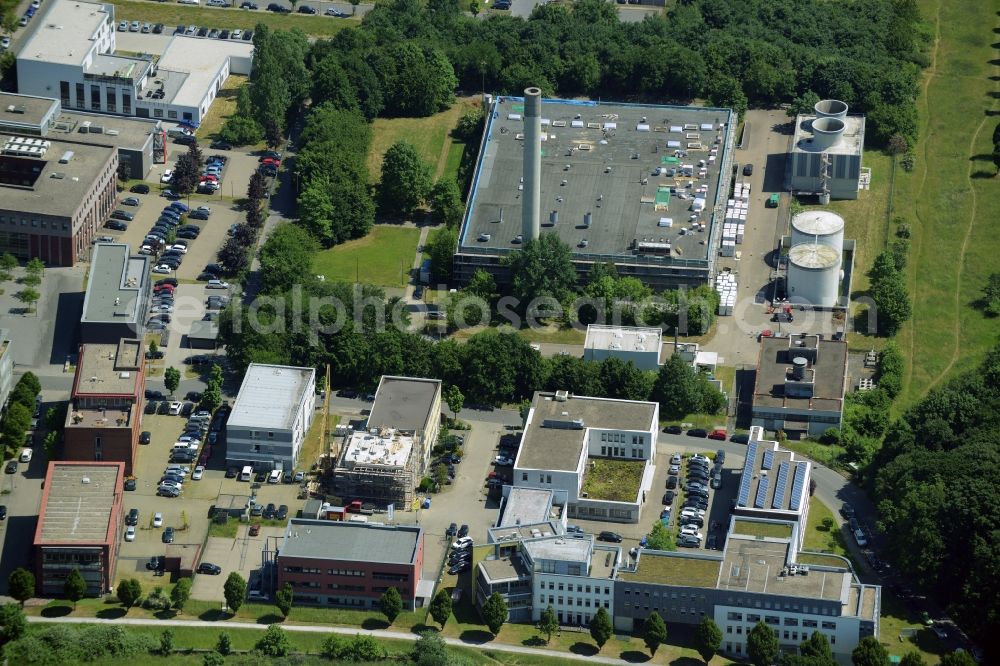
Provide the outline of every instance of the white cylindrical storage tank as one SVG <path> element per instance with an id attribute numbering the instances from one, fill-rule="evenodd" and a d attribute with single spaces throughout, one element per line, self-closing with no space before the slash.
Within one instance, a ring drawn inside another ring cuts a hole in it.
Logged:
<path id="1" fill-rule="evenodd" d="M 814 106 L 814 110 L 817 117 L 833 117 L 842 119 L 847 116 L 848 109 L 848 105 L 843 101 L 832 99 L 818 101 Z"/>
<path id="2" fill-rule="evenodd" d="M 811 143 L 814 150 L 822 150 L 830 147 L 837 143 L 844 131 L 846 126 L 844 121 L 839 118 L 831 117 L 821 117 L 812 121 L 811 126 L 813 137 Z"/>
<path id="3" fill-rule="evenodd" d="M 789 298 L 794 303 L 805 303 L 820 307 L 832 307 L 837 304 L 840 278 L 841 252 L 827 245 L 812 243 L 806 243 L 791 247 L 790 251 L 787 277 Z"/>
<path id="4" fill-rule="evenodd" d="M 807 243 L 816 243 L 832 247 L 842 252 L 845 223 L 843 218 L 834 212 L 821 210 L 809 210 L 795 215 L 792 220 L 791 246 Z"/>

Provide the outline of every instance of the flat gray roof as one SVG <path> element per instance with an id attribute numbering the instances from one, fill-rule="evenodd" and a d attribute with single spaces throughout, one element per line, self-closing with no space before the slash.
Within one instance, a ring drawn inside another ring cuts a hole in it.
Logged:
<path id="1" fill-rule="evenodd" d="M 22 124 L 39 125 L 48 113 L 60 103 L 55 99 L 28 95 L 22 95 L 6 92 L 0 92 L 0 122 L 6 122 Z M 11 111 L 9 107 L 15 107 L 16 111 Z"/>
<path id="2" fill-rule="evenodd" d="M 218 40 L 210 40 L 174 34 L 157 64 L 160 72 L 169 71 L 171 75 L 183 73 L 185 77 L 172 96 L 167 93 L 165 100 L 172 104 L 183 106 L 196 106 L 200 104 L 227 58 L 251 58 L 254 50 L 253 43 L 244 41 Z"/>
<path id="3" fill-rule="evenodd" d="M 219 332 L 218 323 L 211 321 L 200 321 L 192 322 L 188 335 L 189 339 L 194 339 L 217 340 Z"/>
<path id="4" fill-rule="evenodd" d="M 142 309 L 143 300 L 142 295 L 149 290 L 149 257 L 141 255 L 131 255 L 129 245 L 118 243 L 99 243 L 94 245 L 81 322 L 100 323 L 141 324 L 146 314 Z"/>
<path id="5" fill-rule="evenodd" d="M 102 396 L 111 395 L 129 395 L 135 393 L 141 380 L 139 371 L 142 363 L 144 350 L 143 341 L 138 339 L 123 338 L 116 344 L 101 344 L 97 343 L 85 344 L 81 346 L 73 392 L 74 396 L 86 397 L 90 395 Z"/>
<path id="6" fill-rule="evenodd" d="M 832 145 L 819 149 L 812 144 L 811 140 L 814 135 L 812 129 L 812 121 L 818 117 L 814 114 L 797 115 L 795 123 L 795 132 L 792 145 L 792 152 L 805 153 L 828 153 L 850 155 L 861 155 L 863 151 L 865 127 L 865 115 L 848 115 L 842 118 L 845 125 L 844 130 L 839 139 Z"/>
<path id="7" fill-rule="evenodd" d="M 553 491 L 543 489 L 525 488 L 512 486 L 509 491 L 504 504 L 503 514 L 498 527 L 502 527 L 540 523 L 550 519 L 549 513 L 553 497 Z"/>
<path id="8" fill-rule="evenodd" d="M 721 166 L 726 145 L 724 124 L 730 122 L 731 110 L 686 106 L 661 106 L 546 99 L 542 104 L 541 232 L 554 232 L 573 249 L 575 258 L 594 261 L 601 255 L 633 257 L 632 241 L 671 242 L 675 258 L 708 260 L 710 230 L 681 235 L 688 228 L 694 189 L 705 185 L 706 207 L 697 220 L 709 225 L 719 190 Z M 479 163 L 459 241 L 460 250 L 506 253 L 521 247 L 513 239 L 522 232 L 523 98 L 500 96 L 488 118 Z M 659 169 L 683 165 L 694 165 L 694 178 L 660 174 Z M 700 160 L 706 161 L 704 178 L 698 178 Z M 592 225 L 584 228 L 584 214 L 592 214 Z M 661 218 L 671 218 L 673 227 L 661 226 Z M 557 211 L 558 223 L 550 224 L 550 212 Z M 676 149 L 688 153 L 674 162 Z M 677 190 L 672 197 L 663 193 L 664 188 Z"/>
<path id="9" fill-rule="evenodd" d="M 49 477 L 39 518 L 40 523 L 35 538 L 35 544 L 46 544 L 105 542 L 116 537 L 119 526 L 112 520 L 116 501 L 122 488 L 123 463 L 97 463 L 77 464 L 53 462 L 49 471 Z"/>
<path id="10" fill-rule="evenodd" d="M 76 0 L 48 0 L 42 6 L 34 21 L 39 24 L 18 53 L 19 58 L 68 65 L 81 65 L 94 42 L 94 37 L 103 22 L 113 22 L 113 15 L 108 12 L 104 5 Z"/>
<path id="11" fill-rule="evenodd" d="M 247 370 L 228 421 L 228 428 L 236 426 L 265 429 L 270 428 L 287 429 L 292 427 L 295 415 L 302 402 L 305 391 L 311 390 L 310 380 L 315 374 L 315 370 L 311 368 L 251 363 Z"/>
<path id="12" fill-rule="evenodd" d="M 484 560 L 479 563 L 480 568 L 489 583 L 496 583 L 504 581 L 524 579 L 531 576 L 531 572 L 517 553 L 510 557 L 506 557 L 501 559 L 490 559 Z"/>
<path id="13" fill-rule="evenodd" d="M 418 548 L 424 532 L 421 527 L 396 525 L 392 526 L 363 523 L 321 520 L 293 519 L 289 522 L 278 556 L 290 557 L 402 564 L 413 564 Z"/>
<path id="14" fill-rule="evenodd" d="M 109 54 L 99 54 L 93 58 L 85 73 L 91 75 L 129 80 L 134 84 L 141 80 L 152 66 L 152 61 L 147 59 Z"/>
<path id="15" fill-rule="evenodd" d="M 91 145 L 59 139 L 44 137 L 50 144 L 42 159 L 3 155 L 3 161 L 12 160 L 38 171 L 37 176 L 29 186 L 12 186 L 0 180 L 0 209 L 23 213 L 72 218 L 81 207 L 81 203 L 93 189 L 95 181 L 101 178 L 104 168 L 116 153 L 115 148 L 109 145 Z M 0 147 L 18 135 L 0 134 Z M 58 162 L 68 151 L 72 151 L 72 157 L 66 164 Z M 72 230 L 66 230 L 67 238 Z"/>
<path id="16" fill-rule="evenodd" d="M 840 411 L 843 403 L 847 368 L 847 341 L 817 340 L 815 336 L 803 337 L 797 334 L 790 337 L 762 337 L 753 402 L 754 408 L 763 407 L 793 408 L 803 410 Z M 808 366 L 812 373 L 814 389 L 812 398 L 785 395 L 785 380 L 792 368 L 793 357 L 802 355 L 800 349 L 816 349 L 816 360 Z M 806 346 L 800 348 L 793 345 L 802 340 Z"/>
<path id="17" fill-rule="evenodd" d="M 543 559 L 576 562 L 586 562 L 593 549 L 595 537 L 591 534 L 585 534 L 579 539 L 577 535 L 572 537 L 564 535 L 531 539 L 523 542 L 523 549 L 528 552 L 532 560 L 536 562 Z"/>
<path id="18" fill-rule="evenodd" d="M 594 427 L 605 429 L 630 430 L 648 430 L 653 426 L 652 422 L 656 407 L 655 403 L 576 396 L 568 396 L 565 401 L 557 401 L 553 392 L 535 392 L 532 404 L 533 415 L 525 430 L 515 466 L 520 469 L 547 469 L 569 471 L 577 469 L 585 443 L 586 428 Z M 565 421 L 581 420 L 583 428 L 567 428 L 547 427 L 543 424 L 546 419 Z"/>
<path id="19" fill-rule="evenodd" d="M 661 345 L 662 331 L 658 328 L 646 328 L 622 326 L 588 325 L 584 347 L 590 349 L 629 352 L 654 352 L 659 356 Z"/>
<path id="20" fill-rule="evenodd" d="M 718 583 L 718 589 L 810 598 L 847 603 L 851 582 L 851 574 L 846 570 L 826 571 L 811 567 L 807 575 L 781 575 L 787 563 L 790 546 L 787 542 L 767 541 L 729 536 Z"/>
<path id="21" fill-rule="evenodd" d="M 377 427 L 386 426 L 397 430 L 422 432 L 430 419 L 440 417 L 431 413 L 437 403 L 437 398 L 441 389 L 441 381 L 434 379 L 382 376 L 368 420 L 369 427 Z"/>

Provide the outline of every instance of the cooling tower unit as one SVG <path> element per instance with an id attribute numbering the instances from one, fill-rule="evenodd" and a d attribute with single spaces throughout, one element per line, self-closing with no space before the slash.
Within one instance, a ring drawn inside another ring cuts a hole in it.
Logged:
<path id="1" fill-rule="evenodd" d="M 794 303 L 806 303 L 816 307 L 833 307 L 837 305 L 840 279 L 841 251 L 827 245 L 813 243 L 804 243 L 790 248 L 787 281 L 789 299 Z"/>
<path id="2" fill-rule="evenodd" d="M 811 129 L 813 133 L 813 137 L 811 143 L 812 149 L 818 151 L 825 150 L 837 143 L 844 131 L 846 126 L 842 119 L 833 117 L 821 117 L 813 120 L 811 124 Z"/>
<path id="3" fill-rule="evenodd" d="M 846 117 L 848 110 L 848 104 L 839 100 L 828 99 L 817 102 L 814 106 L 814 110 L 817 117 L 829 117 L 841 119 Z"/>
<path id="4" fill-rule="evenodd" d="M 843 218 L 833 212 L 818 210 L 811 210 L 795 215 L 792 220 L 791 246 L 809 243 L 816 243 L 832 247 L 840 252 L 843 247 L 844 230 L 845 224 Z"/>
<path id="5" fill-rule="evenodd" d="M 540 231 L 541 122 L 541 90 L 536 87 L 529 87 L 524 90 L 524 121 L 523 172 L 524 186 L 522 204 L 522 233 L 525 242 L 539 238 Z"/>

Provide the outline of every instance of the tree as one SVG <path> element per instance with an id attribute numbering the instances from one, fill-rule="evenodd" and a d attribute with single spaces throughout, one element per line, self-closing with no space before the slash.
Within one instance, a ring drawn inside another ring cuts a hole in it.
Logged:
<path id="1" fill-rule="evenodd" d="M 888 653 L 875 636 L 868 636 L 859 641 L 858 645 L 852 652 L 851 658 L 853 666 L 889 666 L 890 662 Z"/>
<path id="2" fill-rule="evenodd" d="M 426 631 L 420 634 L 420 638 L 415 642 L 410 654 L 410 661 L 417 666 L 447 666 L 450 662 L 446 646 L 443 639 L 433 632 Z"/>
<path id="3" fill-rule="evenodd" d="M 771 666 L 777 658 L 779 650 L 778 639 L 776 633 L 760 620 L 748 634 L 747 639 L 747 654 L 753 666 Z"/>
<path id="4" fill-rule="evenodd" d="M 192 579 L 188 577 L 184 577 L 179 580 L 171 591 L 170 596 L 173 605 L 177 610 L 182 611 L 185 605 L 190 598 L 192 585 Z"/>
<path id="5" fill-rule="evenodd" d="M 45 267 L 44 263 L 39 258 L 35 257 L 28 261 L 25 266 L 25 272 L 27 276 L 38 277 L 39 282 L 44 275 Z"/>
<path id="6" fill-rule="evenodd" d="M 800 646 L 800 654 L 805 657 L 815 661 L 815 666 L 835 666 L 836 661 L 832 653 L 831 647 L 826 636 L 818 631 L 814 631 Z"/>
<path id="7" fill-rule="evenodd" d="M 234 571 L 230 573 L 224 585 L 224 596 L 228 609 L 235 615 L 241 607 L 246 596 L 247 584 L 245 580 L 241 577 L 239 573 Z"/>
<path id="8" fill-rule="evenodd" d="M 497 635 L 508 617 L 508 607 L 506 602 L 498 593 L 494 592 L 486 601 L 483 605 L 481 614 L 485 623 L 493 635 Z"/>
<path id="9" fill-rule="evenodd" d="M 722 639 L 722 632 L 718 626 L 711 617 L 705 616 L 697 628 L 695 636 L 695 647 L 706 664 L 710 662 L 714 655 L 718 652 Z"/>
<path id="10" fill-rule="evenodd" d="M 264 199 L 267 191 L 267 184 L 266 177 L 262 174 L 258 172 L 254 172 L 251 176 L 248 185 L 247 195 L 250 200 L 258 202 Z"/>
<path id="11" fill-rule="evenodd" d="M 14 296 L 17 300 L 25 304 L 27 309 L 29 312 L 33 309 L 33 305 L 39 300 L 40 294 L 37 290 L 31 287 L 27 287 L 17 292 Z"/>
<path id="12" fill-rule="evenodd" d="M 360 0 L 350 0 L 352 7 L 352 16 L 355 15 L 357 6 L 360 4 Z"/>
<path id="13" fill-rule="evenodd" d="M 919 652 L 910 652 L 902 656 L 898 666 L 928 666 Z"/>
<path id="14" fill-rule="evenodd" d="M 225 666 L 225 657 L 217 652 L 211 652 L 203 654 L 203 666 Z"/>
<path id="15" fill-rule="evenodd" d="M 996 317 L 1000 316 L 1000 273 L 991 273 L 987 279 L 987 283 L 983 291 L 984 312 L 991 317 Z"/>
<path id="16" fill-rule="evenodd" d="M 435 222 L 451 227 L 456 226 L 461 219 L 464 212 L 464 208 L 457 182 L 449 177 L 442 177 L 431 190 L 428 199 Z"/>
<path id="17" fill-rule="evenodd" d="M 672 534 L 659 519 L 653 525 L 647 537 L 646 547 L 651 550 L 670 551 L 676 551 L 676 546 Z"/>
<path id="18" fill-rule="evenodd" d="M 47 461 L 51 461 L 55 460 L 60 439 L 60 431 L 53 430 L 48 432 L 47 432 L 42 442 L 44 454 Z"/>
<path id="19" fill-rule="evenodd" d="M 424 201 L 431 191 L 432 181 L 430 168 L 421 158 L 415 147 L 407 141 L 400 141 L 390 146 L 383 159 L 379 192 L 383 213 L 397 213 L 403 217 L 409 217 Z"/>
<path id="20" fill-rule="evenodd" d="M 292 608 L 294 596 L 294 590 L 291 583 L 286 583 L 283 587 L 278 590 L 275 595 L 275 602 L 281 613 L 284 618 L 287 618 Z"/>
<path id="21" fill-rule="evenodd" d="M 216 651 L 223 656 L 229 655 L 232 650 L 232 644 L 230 635 L 226 631 L 220 632 L 216 646 Z"/>
<path id="22" fill-rule="evenodd" d="M 120 582 L 116 590 L 118 599 L 127 612 L 130 608 L 138 604 L 142 596 L 142 588 L 140 582 L 134 579 L 125 579 Z"/>
<path id="23" fill-rule="evenodd" d="M 655 611 L 651 612 L 646 621 L 643 639 L 645 644 L 650 651 L 651 656 L 655 656 L 656 651 L 660 645 L 666 641 L 667 635 L 667 630 L 664 622 L 661 616 Z"/>
<path id="24" fill-rule="evenodd" d="M 613 634 L 613 627 L 612 622 L 607 610 L 602 606 L 592 618 L 589 625 L 590 634 L 600 650 Z"/>
<path id="25" fill-rule="evenodd" d="M 439 229 L 439 231 L 429 244 L 428 251 L 430 258 L 431 278 L 438 283 L 448 283 L 452 275 L 453 258 L 457 244 L 457 232 L 450 228 Z"/>
<path id="26" fill-rule="evenodd" d="M 454 418 L 457 419 L 457 415 L 462 409 L 464 405 L 465 397 L 457 385 L 451 385 L 446 389 L 444 397 L 449 409 L 453 414 Z"/>
<path id="27" fill-rule="evenodd" d="M 0 645 L 4 645 L 19 638 L 24 635 L 27 629 L 27 619 L 21 607 L 16 604 L 3 604 L 0 608 Z"/>
<path id="28" fill-rule="evenodd" d="M 904 275 L 898 270 L 896 262 L 890 250 L 886 250 L 878 255 L 869 273 L 870 281 L 870 292 L 875 303 L 879 333 L 889 337 L 893 336 L 911 315 L 911 303 Z"/>
<path id="29" fill-rule="evenodd" d="M 180 373 L 175 367 L 169 367 L 164 370 L 164 381 L 165 387 L 171 396 L 174 394 L 178 387 L 180 382 Z"/>
<path id="30" fill-rule="evenodd" d="M 546 635 L 546 644 L 550 641 L 553 633 L 559 630 L 559 625 L 556 613 L 552 605 L 548 605 L 542 612 L 537 627 L 538 631 Z"/>
<path id="31" fill-rule="evenodd" d="M 17 568 L 11 572 L 8 578 L 8 594 L 20 603 L 23 609 L 24 602 L 34 596 L 35 588 L 35 578 L 33 573 L 23 568 Z"/>
<path id="32" fill-rule="evenodd" d="M 276 226 L 260 249 L 261 274 L 263 278 L 262 290 L 266 293 L 277 293 L 287 291 L 295 285 L 307 282 L 312 274 L 313 255 L 317 247 L 314 239 L 301 227 L 287 223 Z"/>
<path id="33" fill-rule="evenodd" d="M 370 635 L 358 634 L 353 637 L 349 644 L 346 657 L 351 661 L 362 662 L 369 662 L 380 661 L 387 658 L 388 654 L 387 650 L 377 639 Z"/>
<path id="34" fill-rule="evenodd" d="M 475 17 L 477 17 L 481 10 L 481 5 L 479 0 L 470 0 L 468 5 L 470 13 Z"/>
<path id="35" fill-rule="evenodd" d="M 268 147 L 273 150 L 283 143 L 283 138 L 281 126 L 272 119 L 268 119 L 264 125 L 264 129 L 265 141 Z"/>
<path id="36" fill-rule="evenodd" d="M 236 146 L 242 146 L 256 144 L 263 138 L 263 130 L 260 125 L 254 119 L 239 115 L 233 115 L 226 120 L 219 132 L 219 137 L 223 140 Z"/>
<path id="37" fill-rule="evenodd" d="M 173 631 L 168 628 L 161 633 L 159 650 L 162 655 L 168 655 L 172 653 L 174 648 Z"/>
<path id="38" fill-rule="evenodd" d="M 0 428 L 2 432 L 0 438 L 6 450 L 15 451 L 24 442 L 24 435 L 31 423 L 31 411 L 21 403 L 16 402 L 12 399 L 8 405 L 7 412 L 4 416 Z"/>
<path id="39" fill-rule="evenodd" d="M 694 370 L 676 352 L 660 367 L 651 392 L 651 399 L 660 402 L 661 418 L 676 419 L 682 418 L 688 414 L 700 412 L 700 395 Z"/>
<path id="40" fill-rule="evenodd" d="M 441 588 L 434 596 L 429 607 L 429 612 L 432 618 L 441 625 L 443 629 L 452 612 L 452 602 L 450 593 L 445 589 Z"/>
<path id="41" fill-rule="evenodd" d="M 288 654 L 291 646 L 287 633 L 278 624 L 271 624 L 254 646 L 256 650 L 269 657 L 282 657 Z"/>
<path id="42" fill-rule="evenodd" d="M 389 587 L 381 596 L 379 600 L 380 610 L 386 617 L 390 625 L 391 625 L 402 610 L 403 606 L 401 597 L 397 588 L 393 587 Z"/>
<path id="43" fill-rule="evenodd" d="M 617 357 L 608 357 L 600 363 L 598 376 L 601 387 L 601 397 L 629 400 L 646 400 L 649 396 L 652 383 L 652 375 L 636 367 L 632 360 L 624 361 Z"/>
<path id="44" fill-rule="evenodd" d="M 0 255 L 0 269 L 8 273 L 14 270 L 18 266 L 19 262 L 15 256 L 8 252 Z"/>
<path id="45" fill-rule="evenodd" d="M 198 185 L 204 161 L 200 150 L 196 142 L 189 145 L 187 151 L 177 158 L 171 181 L 172 188 L 177 194 L 186 195 L 194 191 Z"/>
<path id="46" fill-rule="evenodd" d="M 127 161 L 121 161 L 118 166 L 117 171 L 117 175 L 118 179 L 124 183 L 130 180 L 131 176 L 131 163 Z"/>
<path id="47" fill-rule="evenodd" d="M 977 662 L 969 652 L 965 650 L 957 650 L 953 652 L 942 654 L 940 662 L 940 666 L 976 666 Z"/>
<path id="48" fill-rule="evenodd" d="M 75 610 L 77 602 L 85 596 L 87 589 L 86 582 L 80 573 L 78 569 L 74 568 L 69 574 L 64 582 L 64 596 L 74 604 Z"/>
<path id="49" fill-rule="evenodd" d="M 536 240 L 531 240 L 524 244 L 522 251 L 510 254 L 504 259 L 512 275 L 511 294 L 520 301 L 517 305 L 520 312 L 526 312 L 534 299 L 541 297 L 551 297 L 562 303 L 576 287 L 577 277 L 572 261 L 572 251 L 555 233 L 544 233 Z"/>

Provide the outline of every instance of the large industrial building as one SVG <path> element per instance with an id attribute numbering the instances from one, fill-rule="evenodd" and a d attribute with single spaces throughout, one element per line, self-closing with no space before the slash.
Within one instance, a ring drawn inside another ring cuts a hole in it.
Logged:
<path id="1" fill-rule="evenodd" d="M 389 587 L 397 588 L 407 611 L 423 604 L 421 580 L 424 550 L 424 530 L 417 526 L 302 519 L 291 519 L 288 524 L 275 558 L 276 590 L 288 583 L 293 586 L 295 604 L 347 607 L 359 609 L 378 608 L 380 598 Z"/>
<path id="2" fill-rule="evenodd" d="M 71 266 L 86 255 L 99 228 L 113 209 L 116 201 L 115 185 L 119 154 L 113 147 L 105 145 L 90 145 L 74 141 L 0 134 L 0 253 L 10 253 L 22 260 L 37 258 L 52 266 Z"/>
<path id="3" fill-rule="evenodd" d="M 150 258 L 144 255 L 132 255 L 128 245 L 119 243 L 98 243 L 94 245 L 80 323 L 81 341 L 87 343 L 116 344 L 122 338 L 142 338 L 145 332 L 145 325 L 151 297 Z"/>
<path id="4" fill-rule="evenodd" d="M 538 88 L 528 88 L 524 97 L 499 96 L 490 101 L 481 147 L 454 260 L 456 282 L 466 284 L 478 268 L 492 272 L 500 285 L 510 282 L 502 260 L 542 233 L 554 233 L 572 248 L 574 265 L 583 280 L 597 263 L 612 262 L 620 275 L 636 277 L 655 289 L 705 284 L 713 274 L 724 202 L 728 198 L 735 116 L 731 110 L 699 107 L 641 105 L 541 98 Z"/>
<path id="5" fill-rule="evenodd" d="M 420 477 L 428 471 L 431 452 L 437 441 L 440 426 L 442 390 L 440 380 L 390 376 L 382 376 L 365 429 L 348 434 L 337 460 L 334 478 L 336 491 L 341 497 L 375 503 L 383 507 L 392 504 L 401 509 L 411 506 Z"/>
<path id="6" fill-rule="evenodd" d="M 752 424 L 773 431 L 781 430 L 794 439 L 802 435 L 822 435 L 828 428 L 840 428 L 848 376 L 847 341 L 825 339 L 820 336 L 802 333 L 783 337 L 765 337 L 761 339 L 752 404 Z"/>
<path id="7" fill-rule="evenodd" d="M 124 464 L 119 462 L 83 462 L 53 461 L 48 464 L 33 542 L 36 588 L 39 595 L 51 597 L 65 597 L 65 580 L 74 569 L 79 571 L 87 585 L 87 596 L 100 596 L 112 591 L 116 576 L 117 559 L 121 541 Z"/>
<path id="8" fill-rule="evenodd" d="M 226 427 L 226 461 L 229 466 L 250 466 L 259 471 L 283 470 L 290 471 L 294 469 L 306 434 L 313 420 L 316 399 L 315 368 L 297 367 L 251 363 L 247 369 Z"/>
<path id="9" fill-rule="evenodd" d="M 77 143 L 100 146 L 111 146 L 117 149 L 119 164 L 128 164 L 131 178 L 144 178 L 149 172 L 153 164 L 165 162 L 166 135 L 159 120 L 102 115 L 64 109 L 58 99 L 0 92 L 0 132 L 19 136 L 59 140 L 65 139 Z"/>
<path id="10" fill-rule="evenodd" d="M 862 164 L 864 144 L 865 119 L 864 115 L 848 115 L 848 104 L 838 100 L 823 100 L 814 105 L 815 114 L 797 115 L 786 175 L 786 188 L 795 194 L 817 196 L 822 204 L 832 199 L 857 199 L 859 190 L 864 186 L 866 174 Z"/>
<path id="11" fill-rule="evenodd" d="M 842 308 L 848 305 L 855 241 L 844 239 L 845 220 L 835 213 L 823 210 L 808 210 L 794 216 L 791 223 L 791 235 L 783 240 L 783 244 L 787 239 L 788 253 L 786 280 L 786 296 L 791 303 L 821 309 Z"/>
<path id="12" fill-rule="evenodd" d="M 659 403 L 575 396 L 564 391 L 536 393 L 525 421 L 524 434 L 513 468 L 513 486 L 520 488 L 536 488 L 553 491 L 556 503 L 567 506 L 568 517 L 626 523 L 638 522 L 645 495 L 652 485 L 659 419 Z M 609 473 L 604 468 L 613 468 L 624 482 L 613 490 L 613 496 L 600 495 L 596 489 L 603 488 L 600 475 Z"/>
<path id="13" fill-rule="evenodd" d="M 124 338 L 113 344 L 81 344 L 63 433 L 65 445 L 64 459 L 83 461 L 118 461 L 124 463 L 126 473 L 131 474 L 136 460 L 142 415 L 141 409 L 145 386 L 144 340 Z"/>
<path id="14" fill-rule="evenodd" d="M 114 5 L 85 2 L 78 0 L 47 0 L 33 21 L 38 25 L 19 50 L 17 61 L 17 79 L 20 93 L 42 97 L 57 97 L 64 108 L 148 118 L 200 122 L 230 73 L 249 74 L 254 45 L 241 41 L 207 40 L 175 35 L 159 60 L 149 55 L 138 57 L 115 54 L 116 42 Z"/>

